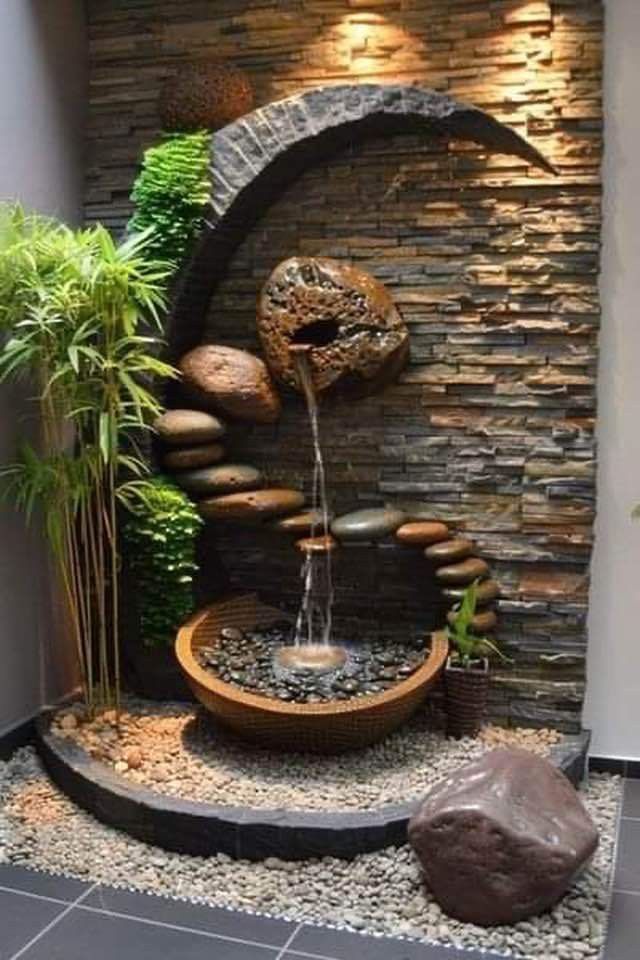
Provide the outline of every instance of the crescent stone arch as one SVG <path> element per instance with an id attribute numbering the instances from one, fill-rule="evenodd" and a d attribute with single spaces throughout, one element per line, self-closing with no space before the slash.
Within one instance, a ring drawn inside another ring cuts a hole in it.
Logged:
<path id="1" fill-rule="evenodd" d="M 214 133 L 211 142 L 211 194 L 205 213 L 205 223 L 190 259 L 178 279 L 167 332 L 170 358 L 174 360 L 201 341 L 207 310 L 215 289 L 224 276 L 235 249 L 284 188 L 312 164 L 332 155 L 352 142 L 354 138 L 421 132 L 437 137 L 445 136 L 482 145 L 493 153 L 513 154 L 550 173 L 557 172 L 538 150 L 509 127 L 482 110 L 457 101 L 444 94 L 411 85 L 348 84 L 311 89 L 261 107 Z"/>

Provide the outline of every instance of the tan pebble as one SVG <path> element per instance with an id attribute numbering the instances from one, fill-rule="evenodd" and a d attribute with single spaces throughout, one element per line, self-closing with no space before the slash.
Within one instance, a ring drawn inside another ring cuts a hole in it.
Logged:
<path id="1" fill-rule="evenodd" d="M 131 747 L 125 751 L 124 758 L 130 769 L 138 769 L 142 766 L 143 758 L 142 753 L 137 747 Z"/>
<path id="2" fill-rule="evenodd" d="M 72 713 L 67 713 L 62 716 L 59 721 L 60 727 L 64 730 L 68 731 L 76 729 L 78 725 L 77 717 Z"/>
<path id="3" fill-rule="evenodd" d="M 127 763 L 123 760 L 118 760 L 114 765 L 116 773 L 122 774 L 126 772 L 129 768 Z"/>

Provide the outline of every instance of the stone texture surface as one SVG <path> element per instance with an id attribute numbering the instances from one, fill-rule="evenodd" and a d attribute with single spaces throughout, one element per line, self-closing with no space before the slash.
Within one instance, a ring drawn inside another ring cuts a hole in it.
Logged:
<path id="1" fill-rule="evenodd" d="M 436 579 L 441 583 L 447 585 L 466 585 L 478 578 L 486 577 L 489 572 L 489 566 L 483 559 L 476 557 L 470 557 L 462 561 L 439 567 L 436 571 Z"/>
<path id="2" fill-rule="evenodd" d="M 407 545 L 424 546 L 437 543 L 449 538 L 449 529 L 446 524 L 438 522 L 419 521 L 406 523 L 397 529 L 395 533 L 396 538 L 399 542 Z"/>
<path id="3" fill-rule="evenodd" d="M 182 387 L 192 397 L 193 401 L 214 409 L 218 409 L 237 419 L 254 423 L 271 423 L 279 418 L 281 410 L 280 400 L 265 365 L 259 358 L 247 352 L 233 347 L 216 345 L 203 345 L 192 350 L 181 359 L 179 367 L 183 376 Z"/>
<path id="4" fill-rule="evenodd" d="M 296 537 L 303 535 L 310 534 L 313 526 L 319 527 L 323 522 L 322 511 L 305 511 L 305 512 L 282 518 L 274 521 L 273 528 L 281 532 L 290 534 Z"/>
<path id="5" fill-rule="evenodd" d="M 209 443 L 193 447 L 186 447 L 182 449 L 172 450 L 166 453 L 163 458 L 164 465 L 170 469 L 179 471 L 208 466 L 217 463 L 224 458 L 225 452 L 224 446 L 218 443 Z"/>
<path id="6" fill-rule="evenodd" d="M 159 100 L 159 116 L 164 129 L 168 131 L 184 131 L 215 130 L 235 120 L 251 110 L 253 106 L 253 93 L 249 76 L 233 64 L 210 58 L 179 64 L 175 74 L 165 81 Z"/>
<path id="7" fill-rule="evenodd" d="M 261 472 L 249 465 L 233 464 L 224 465 L 185 471 L 178 474 L 174 477 L 176 483 L 192 495 L 205 497 L 220 494 L 225 494 L 237 491 L 255 490 L 263 486 L 263 478 Z"/>
<path id="8" fill-rule="evenodd" d="M 391 508 L 371 508 L 351 512 L 335 519 L 331 524 L 331 531 L 338 540 L 345 541 L 370 541 L 380 539 L 395 532 L 405 519 L 405 514 L 401 511 Z"/>
<path id="9" fill-rule="evenodd" d="M 129 193 L 143 149 L 159 139 L 158 92 L 165 78 L 195 55 L 222 56 L 239 64 L 251 77 L 261 114 L 242 142 L 225 146 L 248 170 L 293 140 L 298 124 L 316 122 L 270 105 L 272 101 L 319 85 L 371 80 L 421 84 L 476 104 L 520 132 L 552 160 L 560 175 L 554 179 L 511 156 L 491 156 L 467 144 L 406 134 L 352 142 L 339 156 L 319 161 L 286 189 L 239 248 L 212 304 L 205 339 L 259 351 L 255 316 L 257 292 L 278 262 L 293 255 L 326 256 L 361 267 L 385 284 L 411 332 L 411 358 L 400 382 L 356 405 L 322 405 L 322 427 L 334 514 L 354 509 L 354 493 L 363 504 L 399 502 L 413 520 L 448 522 L 453 534 L 474 538 L 500 584 L 498 638 L 516 666 L 493 673 L 490 710 L 494 719 L 578 729 L 584 688 L 588 570 L 595 505 L 594 479 L 587 467 L 572 479 L 561 465 L 594 462 L 595 388 L 599 310 L 597 284 L 600 220 L 602 3 L 598 0 L 524 3 L 468 0 L 376 0 L 375 7 L 342 0 L 283 0 L 257 11 L 239 0 L 228 0 L 205 13 L 202 0 L 90 0 L 91 75 L 85 210 L 88 221 L 100 220 L 120 232 L 131 212 Z M 385 546 L 375 551 L 345 548 L 338 600 L 372 629 L 425 629 L 445 614 L 424 584 L 424 569 L 411 549 Z M 299 558 L 286 537 L 239 531 L 217 539 L 233 581 L 295 606 L 299 593 Z M 301 403 L 272 428 L 261 428 L 232 446 L 233 458 L 261 467 L 275 484 L 308 483 L 307 417 Z M 366 593 L 376 596 L 376 622 L 358 600 Z M 216 196 L 223 204 L 231 186 L 216 179 Z M 550 653 L 567 658 L 561 671 L 547 658 Z"/>
<path id="10" fill-rule="evenodd" d="M 202 516 L 207 520 L 251 522 L 270 518 L 298 510 L 304 504 L 304 496 L 297 491 L 277 488 L 246 492 L 240 492 L 201 501 L 199 507 Z"/>
<path id="11" fill-rule="evenodd" d="M 290 345 L 297 343 L 315 344 L 308 359 L 316 392 L 330 391 L 362 396 L 375 391 L 394 379 L 407 361 L 409 349 L 409 333 L 384 285 L 363 270 L 329 258 L 294 257 L 280 263 L 270 275 L 262 289 L 259 299 L 257 320 L 258 332 L 269 368 L 275 377 L 288 386 L 300 389 L 297 373 L 290 353 Z"/>
<path id="12" fill-rule="evenodd" d="M 169 446 L 185 446 L 208 443 L 223 437 L 226 431 L 224 423 L 214 416 L 201 411 L 181 409 L 173 409 L 167 411 L 158 418 L 154 426 L 161 440 Z"/>
<path id="13" fill-rule="evenodd" d="M 472 541 L 461 538 L 457 538 L 446 541 L 442 541 L 427 547 L 424 551 L 424 554 L 427 559 L 440 563 L 449 563 L 463 559 L 467 557 L 473 552 L 475 545 Z"/>
<path id="14" fill-rule="evenodd" d="M 514 748 L 493 750 L 479 760 L 464 766 L 430 791 L 409 825 L 409 839 L 422 865 L 427 884 L 445 912 L 461 920 L 484 926 L 513 923 L 549 909 L 565 892 L 596 851 L 598 840 L 597 830 L 570 782 L 545 759 Z"/>

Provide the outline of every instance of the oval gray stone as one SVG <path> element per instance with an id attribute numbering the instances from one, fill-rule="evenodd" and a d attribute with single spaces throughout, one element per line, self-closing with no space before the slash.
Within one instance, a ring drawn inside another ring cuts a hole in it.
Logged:
<path id="1" fill-rule="evenodd" d="M 156 420 L 155 429 L 163 442 L 171 446 L 186 446 L 210 443 L 222 437 L 226 432 L 226 428 L 223 422 L 217 417 L 206 412 L 187 409 L 173 409 L 167 411 Z"/>
<path id="2" fill-rule="evenodd" d="M 355 511 L 335 519 L 331 525 L 331 531 L 337 539 L 345 541 L 367 541 L 380 539 L 394 533 L 406 519 L 406 515 L 400 510 L 393 508 L 371 508 Z"/>
<path id="3" fill-rule="evenodd" d="M 255 490 L 263 486 L 263 477 L 259 470 L 251 465 L 235 464 L 226 464 L 201 469 L 182 472 L 173 477 L 174 481 L 187 492 L 195 496 L 210 496 L 241 491 Z"/>
<path id="4" fill-rule="evenodd" d="M 208 467 L 223 460 L 225 455 L 225 447 L 218 443 L 208 443 L 195 446 L 172 449 L 164 455 L 164 465 L 171 470 L 194 470 L 198 468 Z"/>

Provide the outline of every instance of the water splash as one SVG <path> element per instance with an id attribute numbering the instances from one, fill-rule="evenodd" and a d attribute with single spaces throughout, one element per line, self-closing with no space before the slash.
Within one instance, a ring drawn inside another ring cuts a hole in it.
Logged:
<path id="1" fill-rule="evenodd" d="M 332 569 L 332 551 L 327 549 L 320 552 L 311 551 L 305 552 L 301 573 L 303 584 L 303 595 L 296 622 L 295 635 L 295 646 L 321 644 L 330 645 L 331 641 L 334 593 Z M 330 534 L 326 476 L 319 428 L 318 407 L 309 360 L 310 345 L 299 345 L 290 348 L 294 367 L 306 401 L 313 443 L 314 457 L 311 504 L 312 518 L 310 534 L 312 538 L 322 535 L 328 538 Z"/>

